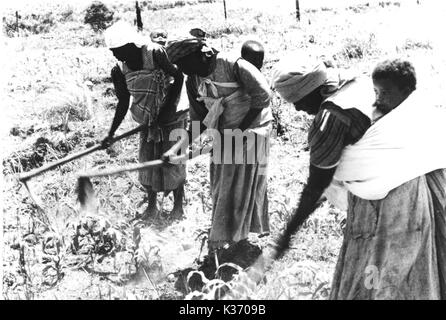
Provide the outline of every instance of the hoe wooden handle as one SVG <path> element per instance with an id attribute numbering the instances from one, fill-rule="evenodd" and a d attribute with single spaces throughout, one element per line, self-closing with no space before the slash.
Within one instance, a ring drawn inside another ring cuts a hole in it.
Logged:
<path id="1" fill-rule="evenodd" d="M 86 178 L 99 177 L 113 175 L 118 174 L 123 172 L 127 172 L 141 170 L 160 166 L 165 165 L 169 163 L 173 163 L 173 164 L 192 159 L 200 155 L 207 154 L 210 150 L 202 149 L 193 152 L 189 152 L 178 156 L 172 157 L 168 163 L 160 159 L 148 161 L 146 162 L 119 167 L 114 169 L 104 170 L 100 170 L 85 172 L 78 174 L 78 178 Z"/>
<path id="2" fill-rule="evenodd" d="M 68 162 L 72 161 L 93 152 L 101 149 L 102 148 L 101 144 L 97 144 L 85 150 L 67 156 L 63 158 L 48 164 L 41 167 L 19 175 L 18 177 L 19 181 L 24 182 L 32 178 L 45 172 L 53 169 Z M 120 135 L 115 137 L 110 142 L 113 143 L 136 133 L 143 129 L 144 125 L 141 125 Z"/>

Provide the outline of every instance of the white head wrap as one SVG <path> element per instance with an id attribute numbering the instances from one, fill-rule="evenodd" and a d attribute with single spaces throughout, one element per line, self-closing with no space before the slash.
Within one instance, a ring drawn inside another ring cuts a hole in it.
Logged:
<path id="1" fill-rule="evenodd" d="M 134 43 L 137 47 L 141 47 L 143 42 L 139 34 L 137 33 L 136 28 L 123 21 L 118 21 L 110 27 L 104 32 L 105 40 L 106 44 L 108 48 L 118 48 L 123 46 L 129 43 Z"/>
<path id="2" fill-rule="evenodd" d="M 323 85 L 333 86 L 337 87 L 340 78 L 335 79 L 337 72 L 326 67 L 323 61 L 315 61 L 296 53 L 293 54 L 282 59 L 275 67 L 273 73 L 271 82 L 272 88 L 276 90 L 283 99 L 291 103 L 297 102 L 316 89 Z"/>

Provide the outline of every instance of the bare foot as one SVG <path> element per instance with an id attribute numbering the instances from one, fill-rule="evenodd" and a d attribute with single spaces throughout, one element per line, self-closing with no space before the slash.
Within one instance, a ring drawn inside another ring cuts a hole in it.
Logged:
<path id="1" fill-rule="evenodd" d="M 173 190 L 174 200 L 174 207 L 171 213 L 170 214 L 171 219 L 178 219 L 182 218 L 184 214 L 183 207 L 184 189 L 184 185 L 180 185 L 177 189 Z"/>
<path id="2" fill-rule="evenodd" d="M 142 220 L 147 220 L 150 218 L 157 218 L 159 214 L 159 212 L 156 206 L 148 206 L 147 208 L 142 214 L 140 218 Z"/>
<path id="3" fill-rule="evenodd" d="M 180 219 L 184 216 L 184 212 L 182 207 L 178 208 L 173 208 L 173 209 L 170 214 L 170 218 L 173 219 Z"/>

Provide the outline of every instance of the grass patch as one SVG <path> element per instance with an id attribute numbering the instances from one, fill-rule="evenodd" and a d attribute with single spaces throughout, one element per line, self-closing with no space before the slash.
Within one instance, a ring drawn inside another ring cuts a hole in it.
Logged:
<path id="1" fill-rule="evenodd" d="M 420 49 L 425 50 L 432 50 L 433 48 L 431 43 L 429 42 L 431 41 L 427 41 L 412 39 L 406 39 L 406 40 L 403 45 L 403 50 L 416 50 Z"/>
<path id="2" fill-rule="evenodd" d="M 337 60 L 344 60 L 348 61 L 355 60 L 360 60 L 369 59 L 380 54 L 380 49 L 377 45 L 374 34 L 370 33 L 367 37 L 356 37 L 346 38 L 342 40 L 341 49 L 334 55 Z"/>
<path id="3" fill-rule="evenodd" d="M 53 88 L 47 91 L 42 101 L 44 105 L 42 114 L 44 119 L 48 122 L 54 124 L 66 123 L 69 121 L 82 121 L 89 120 L 93 114 L 93 109 L 91 92 L 88 85 L 84 85 L 82 86 L 70 83 L 60 86 L 57 89 Z"/>

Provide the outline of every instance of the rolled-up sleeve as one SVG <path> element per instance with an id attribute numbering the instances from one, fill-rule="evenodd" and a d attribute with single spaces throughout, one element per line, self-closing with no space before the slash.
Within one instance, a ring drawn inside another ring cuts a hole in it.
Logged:
<path id="1" fill-rule="evenodd" d="M 243 59 L 239 59 L 237 62 L 237 71 L 239 80 L 246 92 L 251 98 L 251 108 L 263 109 L 269 106 L 271 99 L 271 91 L 269 87 L 268 83 L 266 79 L 260 71 L 253 65 L 247 61 Z"/>

